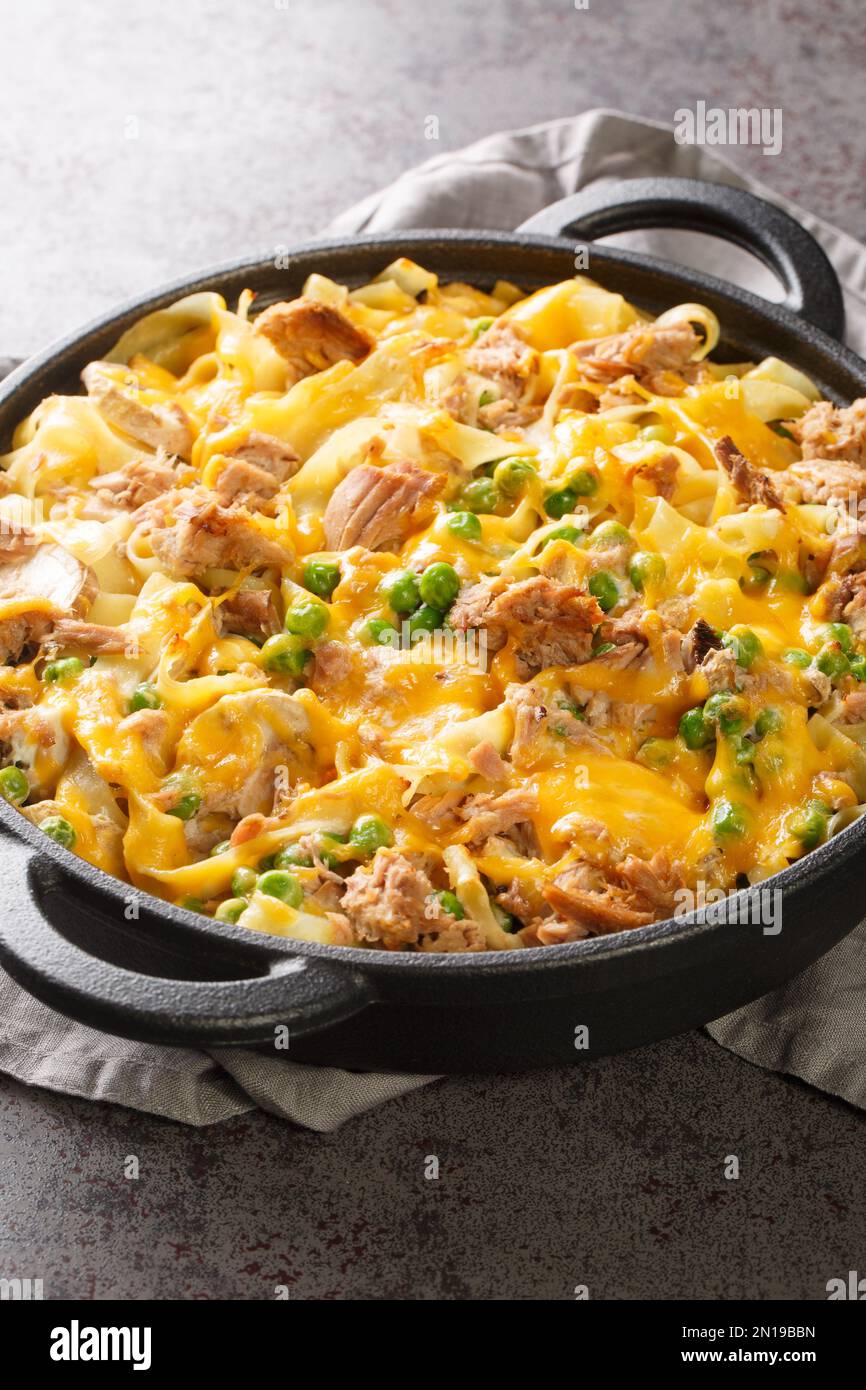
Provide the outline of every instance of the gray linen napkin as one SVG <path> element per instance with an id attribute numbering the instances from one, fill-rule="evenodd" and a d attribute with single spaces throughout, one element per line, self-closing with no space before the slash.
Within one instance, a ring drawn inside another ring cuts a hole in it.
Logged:
<path id="1" fill-rule="evenodd" d="M 328 230 L 334 234 L 393 229 L 456 226 L 511 229 L 549 202 L 596 181 L 662 174 L 705 178 L 751 188 L 788 209 L 820 239 L 843 279 L 848 317 L 848 342 L 862 353 L 866 347 L 866 249 L 849 236 L 737 173 L 726 161 L 697 147 L 676 145 L 670 128 L 607 111 L 593 111 L 528 129 L 496 134 L 459 151 L 437 156 L 338 217 Z M 208 1125 L 257 1107 L 317 1131 L 331 1131 L 349 1118 L 436 1078 L 413 1075 L 376 1075 L 308 1067 L 241 1049 L 193 1050 L 132 1043 L 70 1021 L 35 1000 L 0 971 L 0 1068 L 24 1083 L 124 1105 L 194 1125 Z M 866 927 L 864 923 L 814 966 L 785 987 L 708 1026 L 717 1041 L 757 1065 L 789 1073 L 866 1109 Z M 705 268 L 773 298 L 777 291 L 771 276 L 742 252 L 685 232 L 639 234 L 620 240 L 684 264 Z"/>

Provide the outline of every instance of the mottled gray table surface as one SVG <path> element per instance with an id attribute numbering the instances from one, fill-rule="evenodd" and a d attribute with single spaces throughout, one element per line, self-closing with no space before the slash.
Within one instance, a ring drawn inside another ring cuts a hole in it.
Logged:
<path id="1" fill-rule="evenodd" d="M 863 1116 L 790 1080 L 758 1071 L 696 1034 L 577 1070 L 441 1082 L 361 1118 L 330 1138 L 297 1131 L 262 1114 L 198 1132 L 124 1111 L 22 1088 L 0 1077 L 0 1276 L 42 1277 L 48 1298 L 268 1298 L 279 1283 L 301 1298 L 569 1298 L 584 1283 L 594 1298 L 823 1298 L 827 1279 L 864 1266 Z M 542 3 L 441 0 L 433 7 L 399 0 L 126 0 L 126 4 L 30 0 L 0 9 L 4 63 L 0 155 L 0 355 L 23 355 L 134 291 L 206 263 L 314 234 L 343 206 L 432 154 L 495 131 L 606 104 L 668 121 L 680 105 L 769 106 L 784 110 L 784 152 L 771 159 L 752 147 L 727 152 L 748 171 L 866 238 L 863 90 L 866 42 L 862 0 L 684 3 L 678 0 L 546 0 Z M 139 1157 L 140 1178 L 127 1182 L 122 1165 L 129 1154 Z M 424 139 L 428 115 L 439 116 L 439 144 Z M 427 1155 L 440 1159 L 439 1180 L 423 1177 Z M 731 1153 L 741 1161 L 738 1181 L 722 1176 Z"/>

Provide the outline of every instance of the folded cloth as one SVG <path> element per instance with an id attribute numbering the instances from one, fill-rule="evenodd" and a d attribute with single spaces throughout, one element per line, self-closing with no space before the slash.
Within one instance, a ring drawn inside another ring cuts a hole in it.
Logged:
<path id="1" fill-rule="evenodd" d="M 724 160 L 698 147 L 676 145 L 670 128 L 608 111 L 591 111 L 579 116 L 486 138 L 462 150 L 437 156 L 341 215 L 328 230 L 331 234 L 447 226 L 512 229 L 546 204 L 596 181 L 653 175 L 699 177 L 752 189 L 787 209 L 821 241 L 843 280 L 848 318 L 848 341 L 859 351 L 866 349 L 866 246 L 737 172 Z M 435 1079 L 426 1076 L 358 1074 L 331 1068 L 312 1068 L 238 1048 L 203 1051 L 129 1042 L 70 1021 L 34 999 L 0 971 L 0 1068 L 25 1083 L 94 1099 L 110 1101 L 194 1125 L 208 1125 L 258 1107 L 313 1130 L 328 1131 L 361 1112 Z M 866 1108 L 866 923 L 789 985 L 710 1025 L 709 1032 L 718 1042 L 757 1065 L 791 1074 Z M 767 272 L 737 249 L 684 232 L 633 234 L 627 243 L 734 281 L 772 297 L 776 285 Z"/>

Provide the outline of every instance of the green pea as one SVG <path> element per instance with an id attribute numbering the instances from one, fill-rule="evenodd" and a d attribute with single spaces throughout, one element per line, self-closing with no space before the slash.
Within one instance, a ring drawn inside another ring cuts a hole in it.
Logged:
<path id="1" fill-rule="evenodd" d="M 460 920 L 465 918 L 465 911 L 460 900 L 454 892 L 450 890 L 441 890 L 436 892 L 432 895 L 439 903 L 444 911 L 452 915 L 455 919 Z"/>
<path id="2" fill-rule="evenodd" d="M 199 810 L 201 803 L 201 797 L 195 793 L 188 793 L 181 796 L 175 806 L 167 813 L 185 822 L 193 818 Z"/>
<path id="3" fill-rule="evenodd" d="M 47 836 L 60 845 L 68 849 L 73 849 L 77 839 L 76 831 L 69 821 L 61 816 L 53 815 L 44 819 L 40 824 L 40 828 Z"/>
<path id="4" fill-rule="evenodd" d="M 674 440 L 674 431 L 666 424 L 659 423 L 641 428 L 637 437 L 640 440 L 650 442 L 658 442 L 670 445 Z"/>
<path id="5" fill-rule="evenodd" d="M 749 572 L 748 576 L 740 580 L 740 587 L 746 592 L 751 592 L 763 589 L 769 582 L 772 577 L 771 571 L 762 566 L 749 563 Z"/>
<path id="6" fill-rule="evenodd" d="M 295 638 L 286 632 L 270 636 L 262 646 L 259 659 L 263 669 L 276 674 L 298 676 L 302 673 L 304 666 L 310 655 L 309 651 L 300 648 Z"/>
<path id="7" fill-rule="evenodd" d="M 313 867 L 313 856 L 302 849 L 300 845 L 294 844 L 285 847 L 278 851 L 273 858 L 273 867 L 281 870 L 299 867 Z"/>
<path id="8" fill-rule="evenodd" d="M 589 536 L 587 544 L 594 548 L 608 548 L 626 544 L 633 545 L 633 539 L 625 526 L 614 520 L 609 520 L 602 523 Z"/>
<path id="9" fill-rule="evenodd" d="M 187 895 L 180 901 L 180 906 L 185 909 L 197 913 L 204 913 L 204 904 L 202 899 L 191 895 Z"/>
<path id="10" fill-rule="evenodd" d="M 603 611 L 610 611 L 617 603 L 619 599 L 619 589 L 614 577 L 607 571 L 602 570 L 593 575 L 590 579 L 588 585 L 589 593 L 596 598 Z"/>
<path id="11" fill-rule="evenodd" d="M 520 923 L 517 917 L 503 909 L 498 904 L 491 902 L 491 910 L 502 930 L 510 934 L 512 934 L 519 929 Z"/>
<path id="12" fill-rule="evenodd" d="M 237 923 L 240 917 L 250 904 L 245 898 L 233 898 L 224 901 L 218 905 L 214 913 L 215 919 L 233 924 Z"/>
<path id="13" fill-rule="evenodd" d="M 687 748 L 694 750 L 702 749 L 714 741 L 714 730 L 712 724 L 705 719 L 704 712 L 701 707 L 694 707 L 683 714 L 679 722 L 679 733 Z"/>
<path id="14" fill-rule="evenodd" d="M 555 540 L 563 540 L 568 542 L 573 545 L 577 546 L 584 536 L 584 532 L 573 526 L 569 525 L 565 525 L 555 529 L 547 535 L 542 545 L 542 549 Z"/>
<path id="15" fill-rule="evenodd" d="M 414 613 L 409 620 L 410 643 L 418 635 L 434 632 L 441 629 L 443 618 L 442 613 L 437 609 L 425 604 Z"/>
<path id="16" fill-rule="evenodd" d="M 258 862 L 256 866 L 258 873 L 263 873 L 275 867 L 276 853 L 263 856 Z"/>
<path id="17" fill-rule="evenodd" d="M 259 878 L 257 884 L 258 891 L 268 896 L 273 896 L 293 908 L 300 907 L 303 897 L 303 891 L 300 884 L 293 874 L 282 870 L 275 869 L 262 874 Z"/>
<path id="18" fill-rule="evenodd" d="M 742 669 L 749 670 L 757 658 L 763 655 L 763 647 L 757 636 L 750 628 L 739 626 L 726 633 L 722 640 L 723 647 L 730 649 L 734 652 L 737 663 Z"/>
<path id="19" fill-rule="evenodd" d="M 766 707 L 760 711 L 755 722 L 755 730 L 758 737 L 763 738 L 769 734 L 779 732 L 783 725 L 783 720 L 779 711 L 772 707 Z"/>
<path id="20" fill-rule="evenodd" d="M 756 751 L 756 746 L 749 738 L 741 734 L 735 734 L 732 739 L 732 744 L 734 752 L 734 760 L 739 765 L 748 765 L 754 762 Z"/>
<path id="21" fill-rule="evenodd" d="M 132 712 L 141 709 L 159 709 L 162 703 L 162 697 L 156 689 L 145 680 L 141 685 L 137 685 L 133 691 L 129 703 L 129 707 Z"/>
<path id="22" fill-rule="evenodd" d="M 807 805 L 798 815 L 791 825 L 791 833 L 802 843 L 805 850 L 810 850 L 814 848 L 824 839 L 827 829 L 827 808 L 824 803 L 818 800 L 811 800 Z"/>
<path id="23" fill-rule="evenodd" d="M 791 648 L 782 653 L 782 658 L 784 662 L 800 669 L 806 669 L 811 663 L 811 658 L 808 652 L 802 649 L 795 648 Z"/>
<path id="24" fill-rule="evenodd" d="M 639 551 L 632 558 L 629 568 L 629 578 L 635 589 L 642 592 L 649 585 L 661 583 L 664 579 L 666 572 L 666 565 L 663 557 L 653 552 Z"/>
<path id="25" fill-rule="evenodd" d="M 711 823 L 713 831 L 716 837 L 721 839 L 739 837 L 745 834 L 747 826 L 745 810 L 742 806 L 723 797 L 715 802 L 711 815 Z"/>
<path id="26" fill-rule="evenodd" d="M 480 541 L 482 534 L 482 528 L 477 516 L 472 511 L 459 511 L 453 513 L 448 517 L 447 526 L 451 533 L 463 540 L 474 542 Z"/>
<path id="27" fill-rule="evenodd" d="M 866 656 L 859 654 L 849 657 L 850 671 L 851 675 L 859 682 L 866 681 Z"/>
<path id="28" fill-rule="evenodd" d="M 831 679 L 836 679 L 848 674 L 850 670 L 850 663 L 847 655 L 838 642 L 832 642 L 824 645 L 820 650 L 815 659 L 815 664 L 819 671 Z"/>
<path id="29" fill-rule="evenodd" d="M 827 624 L 823 631 L 824 643 L 837 642 L 848 656 L 854 649 L 854 634 L 849 625 L 839 622 Z"/>
<path id="30" fill-rule="evenodd" d="M 587 469 L 581 469 L 572 474 L 569 480 L 569 486 L 578 497 L 593 495 L 598 490 L 599 480 L 596 474 Z"/>
<path id="31" fill-rule="evenodd" d="M 446 562 L 438 562 L 427 567 L 422 574 L 419 586 L 421 598 L 425 604 L 443 612 L 450 608 L 456 598 L 460 588 L 460 580 L 453 566 Z"/>
<path id="32" fill-rule="evenodd" d="M 240 866 L 235 870 L 231 880 L 231 892 L 237 898 L 248 897 L 253 891 L 257 885 L 258 875 L 253 868 L 246 866 Z"/>
<path id="33" fill-rule="evenodd" d="M 482 408 L 492 403 L 498 398 L 492 389 L 483 389 L 478 398 L 478 407 Z"/>
<path id="34" fill-rule="evenodd" d="M 316 602 L 302 602 L 295 604 L 286 611 L 284 625 L 288 633 L 315 639 L 321 636 L 328 627 L 329 613 L 323 604 Z"/>
<path id="35" fill-rule="evenodd" d="M 726 735 L 733 735 L 741 731 L 745 727 L 747 710 L 743 701 L 728 692 L 719 692 L 709 697 L 704 706 L 704 716 L 708 720 L 717 722 L 722 733 Z"/>
<path id="36" fill-rule="evenodd" d="M 637 761 L 644 765 L 657 770 L 669 765 L 674 759 L 676 752 L 676 746 L 673 740 L 653 737 L 644 741 L 638 749 L 635 755 Z"/>
<path id="37" fill-rule="evenodd" d="M 386 847 L 393 844 L 393 836 L 392 832 L 385 822 L 376 814 L 366 814 L 357 818 L 350 833 L 349 841 L 359 852 L 362 857 L 370 857 L 379 847 Z"/>
<path id="38" fill-rule="evenodd" d="M 341 572 L 338 564 L 326 561 L 308 561 L 303 570 L 303 584 L 308 590 L 324 600 L 329 601 L 334 590 L 340 582 Z"/>
<path id="39" fill-rule="evenodd" d="M 571 487 L 566 487 L 550 494 L 545 500 L 544 507 L 547 515 L 554 519 L 560 519 L 565 515 L 573 512 L 578 501 L 578 493 Z"/>
<path id="40" fill-rule="evenodd" d="M 383 582 L 380 589 L 393 611 L 401 615 L 411 614 L 419 605 L 421 600 L 418 576 L 410 570 L 402 570 L 388 576 Z"/>
<path id="41" fill-rule="evenodd" d="M 43 673 L 43 679 L 50 683 L 62 683 L 79 675 L 85 668 L 84 662 L 80 658 L 70 657 L 48 663 L 45 667 Z"/>
<path id="42" fill-rule="evenodd" d="M 231 843 L 229 839 L 226 839 L 213 846 L 209 852 L 209 857 L 216 857 L 228 851 L 231 847 Z"/>
<path id="43" fill-rule="evenodd" d="M 13 763 L 0 770 L 0 795 L 12 804 L 20 804 L 24 802 L 30 791 L 29 781 L 24 772 Z"/>
<path id="44" fill-rule="evenodd" d="M 363 635 L 370 644 L 397 647 L 400 635 L 398 629 L 391 623 L 383 619 L 376 618 L 370 620 L 366 625 Z"/>
<path id="45" fill-rule="evenodd" d="M 501 460 L 496 466 L 493 475 L 493 479 L 501 494 L 510 498 L 519 497 L 526 489 L 528 483 L 535 474 L 535 469 L 527 459 L 516 457 Z"/>
<path id="46" fill-rule="evenodd" d="M 500 500 L 498 488 L 492 479 L 481 477 L 473 480 L 465 485 L 460 495 L 464 507 L 474 513 L 489 514 L 495 512 Z"/>

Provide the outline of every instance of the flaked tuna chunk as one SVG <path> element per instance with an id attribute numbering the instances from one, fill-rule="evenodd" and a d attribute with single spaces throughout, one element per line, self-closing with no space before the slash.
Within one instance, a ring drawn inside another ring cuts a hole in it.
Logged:
<path id="1" fill-rule="evenodd" d="M 837 461 L 817 457 L 802 460 L 792 465 L 779 475 L 779 481 L 784 482 L 804 503 L 846 503 L 850 498 L 858 501 L 866 495 L 866 469 L 855 464 L 842 460 Z"/>
<path id="2" fill-rule="evenodd" d="M 169 573 L 178 577 L 193 577 L 210 568 L 253 569 L 283 566 L 292 559 L 292 554 L 262 533 L 247 512 L 240 508 L 226 508 L 220 505 L 209 491 L 200 488 L 177 490 L 148 505 L 143 519 L 153 553 Z"/>
<path id="3" fill-rule="evenodd" d="M 280 484 L 274 475 L 256 464 L 237 457 L 227 459 L 214 484 L 213 491 L 220 504 L 225 507 L 243 507 L 251 511 L 263 510 L 279 490 Z"/>
<path id="4" fill-rule="evenodd" d="M 672 452 L 662 452 L 649 460 L 634 466 L 627 471 L 626 478 L 633 483 L 637 479 L 650 484 L 654 494 L 668 500 L 672 497 L 676 487 L 679 469 L 679 461 Z"/>
<path id="5" fill-rule="evenodd" d="M 83 369 L 82 379 L 89 395 L 99 411 L 109 423 L 131 437 L 156 449 L 162 448 L 167 453 L 189 460 L 194 438 L 191 422 L 183 409 L 175 403 L 144 404 L 132 393 L 123 389 L 112 374 L 117 370 L 110 364 L 93 362 Z"/>
<path id="6" fill-rule="evenodd" d="M 459 808 L 458 816 L 466 823 L 457 838 L 459 842 L 477 846 L 482 844 L 492 836 L 507 836 L 517 827 L 526 825 L 539 808 L 537 793 L 532 789 L 515 788 L 499 794 L 481 793 L 467 797 Z"/>
<path id="7" fill-rule="evenodd" d="M 581 744 L 597 753 L 606 754 L 610 751 L 589 725 L 582 712 L 577 713 L 575 704 L 563 699 L 558 703 L 549 704 L 533 683 L 529 682 L 525 684 L 513 683 L 506 687 L 505 702 L 513 716 L 514 728 L 510 750 L 512 765 L 523 772 L 533 769 L 543 760 L 549 750 L 551 738 L 555 740 L 557 748 L 565 740 Z"/>
<path id="8" fill-rule="evenodd" d="M 569 350 L 576 356 L 581 374 L 590 380 L 608 384 L 623 376 L 632 375 L 649 390 L 658 395 L 680 394 L 683 381 L 693 382 L 702 371 L 702 364 L 690 360 L 701 345 L 698 336 L 687 322 L 665 325 L 638 325 L 622 333 L 574 343 Z"/>
<path id="9" fill-rule="evenodd" d="M 130 461 L 113 472 L 99 475 L 90 480 L 89 487 L 95 491 L 100 501 L 106 506 L 128 511 L 133 511 L 164 494 L 176 486 L 177 476 L 175 461 L 161 451 L 152 457 L 144 457 Z"/>
<path id="10" fill-rule="evenodd" d="M 539 369 L 539 355 L 526 342 L 523 329 L 519 325 L 501 321 L 493 324 L 467 352 L 466 361 L 470 369 L 495 382 L 502 398 L 517 406 L 526 400 Z M 500 416 L 498 423 L 504 423 Z"/>
<path id="11" fill-rule="evenodd" d="M 817 458 L 828 460 L 844 460 L 866 469 L 866 397 L 855 400 L 849 407 L 836 407 L 825 401 L 817 402 L 797 421 L 787 422 L 787 428 L 800 445 L 804 459 Z"/>
<path id="12" fill-rule="evenodd" d="M 219 604 L 217 611 L 224 631 L 246 636 L 267 637 L 280 632 L 281 624 L 271 589 L 240 589 L 232 596 Z"/>
<path id="13" fill-rule="evenodd" d="M 336 308 L 306 297 L 300 297 L 294 300 L 275 304 L 265 310 L 255 321 L 255 331 L 265 337 L 288 364 L 288 375 L 291 383 L 327 368 L 342 360 L 360 363 L 369 353 L 374 343 L 366 333 L 356 327 Z"/>
<path id="14" fill-rule="evenodd" d="M 785 506 L 774 483 L 767 474 L 751 465 L 738 449 L 730 436 L 724 436 L 715 443 L 714 450 L 717 459 L 730 479 L 734 488 L 740 496 L 750 503 L 761 503 L 767 507 L 784 512 Z"/>
<path id="15" fill-rule="evenodd" d="M 275 436 L 256 430 L 251 430 L 244 441 L 229 452 L 228 457 L 243 460 L 272 475 L 281 484 L 296 473 L 301 463 L 300 457 L 291 445 Z"/>
<path id="16" fill-rule="evenodd" d="M 474 769 L 487 780 L 493 782 L 506 780 L 509 774 L 509 768 L 492 742 L 485 740 L 474 747 L 468 754 L 468 760 Z"/>
<path id="17" fill-rule="evenodd" d="M 642 906 L 634 893 L 608 880 L 600 866 L 588 863 L 580 863 L 564 871 L 543 892 L 544 899 L 558 916 L 577 923 L 593 935 L 607 934 L 635 928 L 653 921 L 656 915 L 647 905 Z"/>
<path id="18" fill-rule="evenodd" d="M 51 645 L 58 648 L 79 647 L 96 654 L 107 654 L 124 652 L 129 640 L 128 636 L 121 628 L 88 622 L 84 620 L 63 618 L 55 621 L 50 634 Z"/>
<path id="19" fill-rule="evenodd" d="M 326 547 L 331 550 L 345 550 L 357 544 L 371 550 L 394 547 L 430 519 L 433 500 L 446 484 L 444 475 L 431 474 L 409 461 L 398 461 L 379 467 L 366 463 L 357 464 L 335 489 L 326 507 L 323 522 Z"/>
<path id="20" fill-rule="evenodd" d="M 20 611 L 0 619 L 0 664 L 16 661 L 27 644 L 41 642 L 61 616 L 81 616 L 87 612 L 97 592 L 96 577 L 91 569 L 58 544 L 44 543 L 0 565 L 0 609 L 13 602 Z M 28 599 L 35 601 L 32 610 L 26 607 Z"/>
<path id="21" fill-rule="evenodd" d="M 417 944 L 421 936 L 442 931 L 453 926 L 456 919 L 443 910 L 427 874 L 396 849 L 379 848 L 369 868 L 359 867 L 347 880 L 340 908 L 350 922 L 355 937 L 362 942 L 380 943 L 391 950 Z"/>
<path id="22" fill-rule="evenodd" d="M 615 869 L 616 877 L 622 886 L 633 893 L 642 907 L 652 911 L 656 919 L 663 919 L 674 915 L 681 900 L 678 896 L 686 884 L 679 865 L 672 862 L 664 851 L 659 851 L 649 860 L 630 855 Z"/>
<path id="23" fill-rule="evenodd" d="M 488 650 L 496 652 L 510 642 L 515 653 L 518 675 L 523 679 L 547 667 L 582 663 L 590 657 L 594 630 L 603 621 L 604 615 L 596 600 L 575 586 L 556 583 L 542 575 L 511 583 L 503 578 L 484 579 L 462 591 L 451 611 L 449 621 L 455 630 L 479 629 L 486 633 Z"/>

